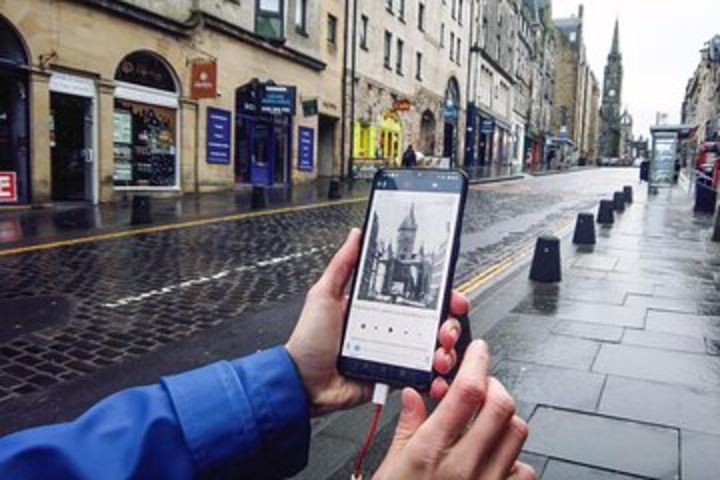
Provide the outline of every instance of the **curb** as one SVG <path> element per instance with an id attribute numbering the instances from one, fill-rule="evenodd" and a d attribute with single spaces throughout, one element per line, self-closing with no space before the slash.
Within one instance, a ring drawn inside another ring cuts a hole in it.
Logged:
<path id="1" fill-rule="evenodd" d="M 511 175 L 507 176 L 495 177 L 476 179 L 470 179 L 469 182 L 470 185 L 497 183 L 511 181 L 521 180 L 525 178 L 521 173 L 516 175 Z"/>
<path id="2" fill-rule="evenodd" d="M 555 170 L 539 172 L 528 172 L 528 174 L 535 177 L 539 177 L 553 175 L 572 173 L 580 172 L 597 169 L 599 170 L 600 167 L 592 166 L 586 167 L 578 167 L 569 169 L 561 170 Z"/>

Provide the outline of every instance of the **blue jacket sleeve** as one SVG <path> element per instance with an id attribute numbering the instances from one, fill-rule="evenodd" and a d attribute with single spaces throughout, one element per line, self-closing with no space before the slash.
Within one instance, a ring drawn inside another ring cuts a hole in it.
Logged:
<path id="1" fill-rule="evenodd" d="M 161 384 L 125 390 L 102 400 L 73 422 L 25 430 L 0 439 L 0 478 L 44 479 L 51 478 L 76 479 L 112 479 L 127 478 L 150 479 L 231 478 L 280 478 L 294 474 L 304 467 L 307 461 L 310 430 L 308 401 L 294 365 L 285 348 L 278 347 L 230 362 L 219 362 L 182 374 L 163 378 Z"/>

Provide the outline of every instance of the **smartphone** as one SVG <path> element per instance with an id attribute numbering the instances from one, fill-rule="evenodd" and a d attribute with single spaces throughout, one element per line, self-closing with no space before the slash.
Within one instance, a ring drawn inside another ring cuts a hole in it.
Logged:
<path id="1" fill-rule="evenodd" d="M 346 316 L 338 367 L 342 375 L 370 382 L 380 382 L 396 386 L 410 386 L 427 391 L 434 377 L 432 365 L 440 323 L 447 317 L 468 184 L 466 174 L 453 170 L 413 169 L 382 169 L 374 177 L 364 228 L 360 258 L 354 274 Z"/>

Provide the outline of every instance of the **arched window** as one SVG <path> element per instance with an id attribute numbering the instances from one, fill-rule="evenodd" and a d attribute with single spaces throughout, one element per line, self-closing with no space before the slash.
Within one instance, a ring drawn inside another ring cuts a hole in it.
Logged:
<path id="1" fill-rule="evenodd" d="M 162 58 L 150 52 L 142 51 L 137 51 L 128 55 L 121 61 L 116 70 L 115 76 L 115 80 L 132 84 L 140 85 L 159 90 L 171 92 L 177 92 L 177 88 L 175 76 L 166 63 Z"/>
<path id="2" fill-rule="evenodd" d="M 435 156 L 435 146 L 436 124 L 435 116 L 432 111 L 426 110 L 422 113 L 420 128 L 420 140 L 419 149 L 425 156 Z"/>
<path id="3" fill-rule="evenodd" d="M 152 52 L 138 51 L 126 56 L 118 65 L 115 75 L 116 82 L 114 119 L 114 184 L 117 189 L 176 189 L 179 184 L 180 145 L 178 108 L 180 87 L 176 76 L 164 59 Z"/>
<path id="4" fill-rule="evenodd" d="M 30 143 L 28 110 L 28 75 L 26 67 L 28 63 L 28 54 L 17 30 L 0 15 L 0 170 L 3 174 L 3 188 L 0 194 L 0 203 L 9 202 L 29 202 L 29 147 Z"/>

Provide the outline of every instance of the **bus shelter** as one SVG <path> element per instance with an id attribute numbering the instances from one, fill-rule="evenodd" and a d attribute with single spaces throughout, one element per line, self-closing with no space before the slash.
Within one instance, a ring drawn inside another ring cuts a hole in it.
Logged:
<path id="1" fill-rule="evenodd" d="M 648 188 L 651 193 L 656 193 L 658 188 L 673 186 L 677 179 L 679 163 L 678 152 L 679 141 L 693 128 L 688 125 L 661 125 L 651 127 L 652 147 L 649 170 L 648 181 Z"/>

